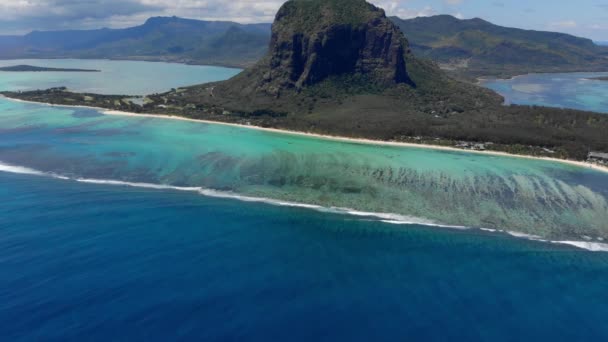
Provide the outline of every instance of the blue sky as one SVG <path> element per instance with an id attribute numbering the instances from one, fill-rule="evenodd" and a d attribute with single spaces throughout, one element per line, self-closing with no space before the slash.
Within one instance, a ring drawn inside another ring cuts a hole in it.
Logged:
<path id="1" fill-rule="evenodd" d="M 216 20 L 232 20 L 240 22 L 270 22 L 284 0 L 90 0 L 0 0 L 0 34 L 20 34 L 35 30 L 92 28 L 107 27 L 126 27 L 140 24 L 151 16 L 179 16 L 199 19 Z M 375 4 L 386 9 L 389 15 L 395 15 L 405 18 L 438 14 L 450 14 L 463 18 L 479 17 L 501 25 L 530 29 L 560 31 L 599 40 L 608 41 L 608 0 L 434 0 L 370 0 Z"/>

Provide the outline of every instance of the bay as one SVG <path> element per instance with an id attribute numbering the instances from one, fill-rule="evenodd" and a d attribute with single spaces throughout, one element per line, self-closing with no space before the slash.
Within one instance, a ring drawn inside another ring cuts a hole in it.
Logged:
<path id="1" fill-rule="evenodd" d="M 608 73 L 557 73 L 555 74 L 533 74 L 518 76 L 511 79 L 487 79 L 481 81 L 481 85 L 491 89 L 505 97 L 506 104 L 533 105 L 574 109 L 604 113 L 608 113 L 608 82 L 594 79 L 601 77 L 607 77 Z"/>

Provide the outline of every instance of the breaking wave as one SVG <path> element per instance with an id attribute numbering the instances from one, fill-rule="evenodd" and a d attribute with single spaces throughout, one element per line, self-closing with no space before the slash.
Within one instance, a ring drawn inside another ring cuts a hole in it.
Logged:
<path id="1" fill-rule="evenodd" d="M 246 202 L 263 203 L 271 205 L 301 208 L 314 210 L 327 213 L 348 215 L 366 218 L 374 218 L 384 223 L 398 225 L 419 225 L 463 230 L 474 229 L 497 233 L 505 233 L 518 238 L 567 245 L 595 252 L 608 252 L 608 243 L 604 243 L 585 241 L 555 241 L 545 240 L 540 237 L 516 232 L 493 229 L 441 224 L 433 221 L 418 217 L 389 213 L 366 212 L 347 208 L 333 207 L 326 207 L 318 205 L 278 200 L 274 199 L 241 195 L 231 192 L 209 189 L 201 187 L 183 187 L 159 184 L 100 179 L 72 178 L 53 173 L 41 171 L 26 167 L 7 164 L 0 161 L 0 172 L 49 177 L 64 180 L 69 180 L 82 183 L 102 185 L 120 186 L 164 190 L 194 192 L 209 197 L 238 200 Z"/>

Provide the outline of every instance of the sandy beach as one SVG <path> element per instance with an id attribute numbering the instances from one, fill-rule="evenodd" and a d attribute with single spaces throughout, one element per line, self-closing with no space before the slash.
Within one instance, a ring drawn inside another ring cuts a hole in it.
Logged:
<path id="1" fill-rule="evenodd" d="M 255 126 L 207 120 L 186 118 L 181 116 L 157 114 L 139 113 L 126 112 L 106 109 L 100 107 L 59 105 L 8 98 L 0 95 L 2 97 L 11 101 L 44 105 L 53 107 L 78 108 L 84 108 L 97 110 L 106 115 L 111 115 L 141 117 L 175 120 L 230 126 L 264 131 L 282 134 L 296 135 L 328 140 L 355 143 L 388 146 L 411 148 L 419 148 L 457 152 L 489 155 L 505 157 L 531 159 L 562 163 L 583 168 L 591 169 L 602 172 L 608 173 L 608 166 L 604 166 L 581 161 L 556 158 L 514 154 L 497 151 L 482 151 L 468 150 L 455 147 L 427 144 L 421 144 L 401 142 L 376 140 L 361 138 L 354 138 L 313 133 Z"/>

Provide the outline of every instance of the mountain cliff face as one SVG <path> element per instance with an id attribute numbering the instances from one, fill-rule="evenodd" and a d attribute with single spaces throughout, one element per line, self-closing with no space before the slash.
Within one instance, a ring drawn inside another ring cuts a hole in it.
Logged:
<path id="1" fill-rule="evenodd" d="M 266 81 L 273 86 L 302 88 L 304 86 L 315 84 L 331 76 L 352 73 L 369 75 L 373 81 L 386 84 L 411 82 L 407 74 L 405 56 L 408 51 L 408 43 L 397 27 L 386 18 L 384 11 L 362 0 L 332 0 L 328 1 L 306 0 L 288 1 L 278 12 L 272 31 L 269 56 L 264 62 L 270 70 L 266 77 Z"/>

